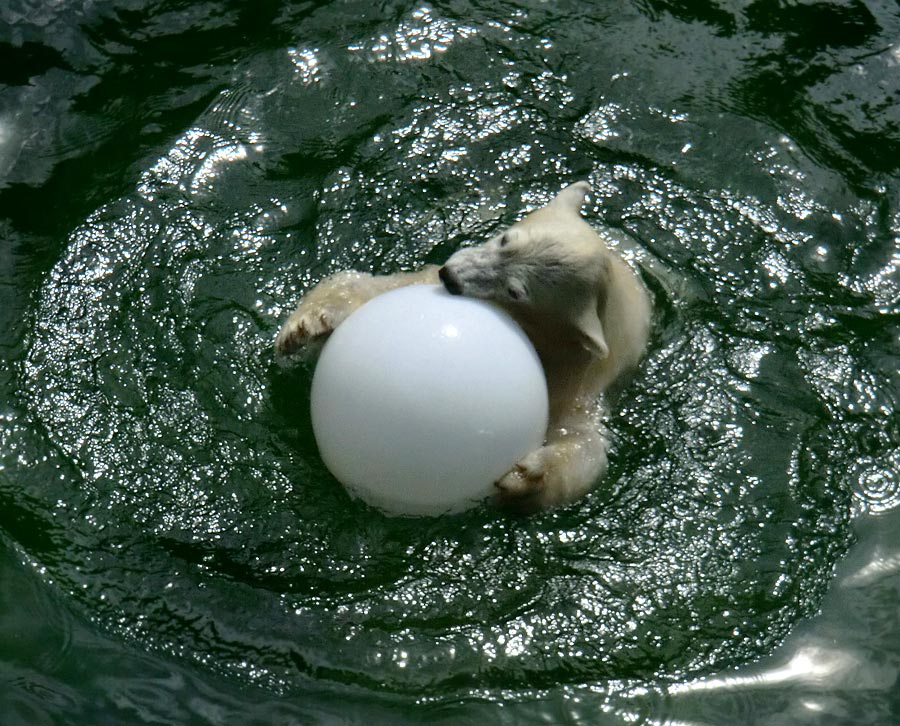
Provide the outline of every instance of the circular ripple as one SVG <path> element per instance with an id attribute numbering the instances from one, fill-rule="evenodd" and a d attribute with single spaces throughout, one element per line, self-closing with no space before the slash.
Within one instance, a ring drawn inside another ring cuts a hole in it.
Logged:
<path id="1" fill-rule="evenodd" d="M 895 451 L 886 459 L 873 460 L 867 459 L 859 461 L 855 471 L 851 475 L 855 474 L 858 482 L 853 493 L 858 506 L 864 511 L 874 514 L 884 513 L 900 505 L 900 451 Z"/>

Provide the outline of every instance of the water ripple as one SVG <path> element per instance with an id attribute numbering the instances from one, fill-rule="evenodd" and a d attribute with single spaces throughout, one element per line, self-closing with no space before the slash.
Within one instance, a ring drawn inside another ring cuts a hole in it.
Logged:
<path id="1" fill-rule="evenodd" d="M 789 137 L 755 121 L 678 102 L 646 104 L 636 73 L 618 72 L 604 95 L 546 32 L 529 31 L 530 16 L 460 22 L 424 6 L 344 47 L 311 39 L 256 60 L 267 74 L 225 91 L 140 175 L 134 193 L 100 207 L 75 229 L 36 298 L 23 387 L 27 413 L 67 476 L 42 483 L 61 533 L 45 544 L 47 576 L 104 628 L 151 648 L 284 693 L 316 679 L 436 701 L 602 682 L 625 693 L 636 684 L 689 680 L 766 655 L 818 607 L 836 562 L 851 541 L 851 519 L 897 506 L 898 432 L 883 422 L 897 404 L 896 353 L 897 215 L 875 199 L 854 199 L 841 178 L 823 169 Z M 595 190 L 590 217 L 630 230 L 640 242 L 621 252 L 639 266 L 658 307 L 652 345 L 638 377 L 617 399 L 610 478 L 594 493 L 570 508 L 519 521 L 485 508 L 454 517 L 423 521 L 387 518 L 350 499 L 326 473 L 314 450 L 307 410 L 308 370 L 290 376 L 274 369 L 269 348 L 279 321 L 301 293 L 333 269 L 352 266 L 379 272 L 408 269 L 485 238 L 577 176 L 589 177 Z M 26 465 L 16 441 L 27 436 L 10 417 L 0 424 L 5 469 Z"/>

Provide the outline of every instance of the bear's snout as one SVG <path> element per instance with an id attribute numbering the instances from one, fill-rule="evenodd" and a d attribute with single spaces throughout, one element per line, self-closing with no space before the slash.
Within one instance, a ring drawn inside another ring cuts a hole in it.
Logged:
<path id="1" fill-rule="evenodd" d="M 450 294 L 457 295 L 461 295 L 463 291 L 461 282 L 452 269 L 445 265 L 440 268 L 438 273 L 439 277 L 445 288 Z"/>

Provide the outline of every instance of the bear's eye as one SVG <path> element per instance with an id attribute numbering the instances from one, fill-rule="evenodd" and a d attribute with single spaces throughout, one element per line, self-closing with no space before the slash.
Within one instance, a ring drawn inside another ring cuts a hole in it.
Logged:
<path id="1" fill-rule="evenodd" d="M 510 236 L 508 232 L 502 235 L 499 242 L 499 246 L 502 248 L 507 246 L 510 240 Z"/>

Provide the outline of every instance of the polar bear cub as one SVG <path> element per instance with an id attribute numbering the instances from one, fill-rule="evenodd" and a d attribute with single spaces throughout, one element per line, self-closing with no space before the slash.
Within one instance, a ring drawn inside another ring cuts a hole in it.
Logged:
<path id="1" fill-rule="evenodd" d="M 278 362 L 313 356 L 329 333 L 360 305 L 384 291 L 411 284 L 441 282 L 450 293 L 490 300 L 507 310 L 520 324 L 536 348 L 546 374 L 550 401 L 550 421 L 543 446 L 525 456 L 495 484 L 498 502 L 525 511 L 571 503 L 586 493 L 606 472 L 608 440 L 602 422 L 601 394 L 615 381 L 638 364 L 647 344 L 651 311 L 649 295 L 631 268 L 603 242 L 623 235 L 605 227 L 598 234 L 581 217 L 581 208 L 590 190 L 588 182 L 578 182 L 563 189 L 552 201 L 481 245 L 460 249 L 442 267 L 428 266 L 417 272 L 380 276 L 351 271 L 337 273 L 313 287 L 283 325 L 274 343 Z"/>

